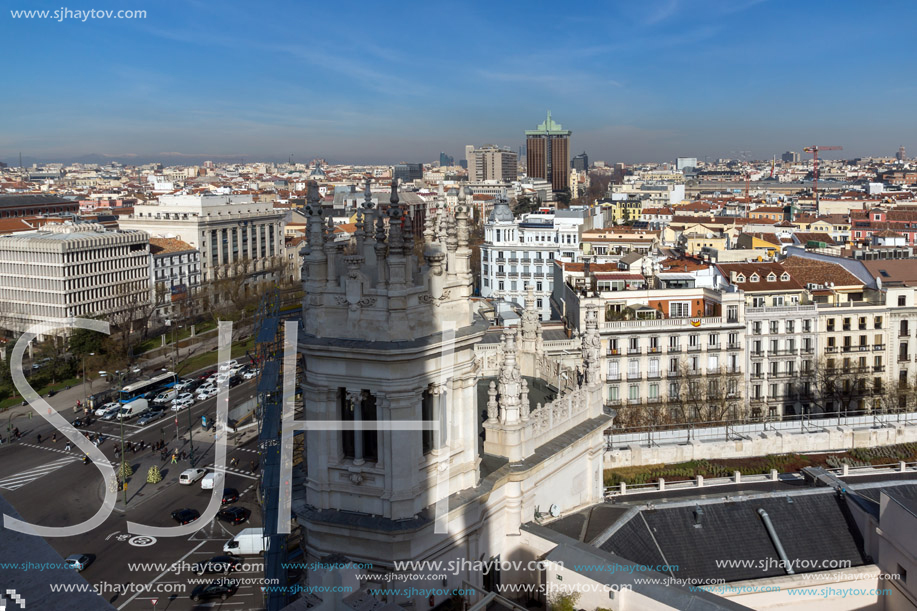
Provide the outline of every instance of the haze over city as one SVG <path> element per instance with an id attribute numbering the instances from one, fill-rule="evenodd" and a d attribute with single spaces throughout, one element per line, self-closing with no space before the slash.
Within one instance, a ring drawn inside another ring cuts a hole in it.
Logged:
<path id="1" fill-rule="evenodd" d="M 844 157 L 890 154 L 900 145 L 914 145 L 914 127 L 904 122 L 915 87 L 901 70 L 901 58 L 912 54 L 917 43 L 909 30 L 916 11 L 911 3 L 897 2 L 871 7 L 866 19 L 860 5 L 849 2 L 807 6 L 765 1 L 691 3 L 672 0 L 648 3 L 582 4 L 571 7 L 548 3 L 397 4 L 367 4 L 353 10 L 335 3 L 313 4 L 283 2 L 266 9 L 238 2 L 137 5 L 147 16 L 135 19 L 4 19 L 4 38 L 9 60 L 4 68 L 9 86 L 0 104 L 5 127 L 0 138 L 0 159 L 12 165 L 22 156 L 29 161 L 117 160 L 193 163 L 203 160 L 307 160 L 320 155 L 332 162 L 368 163 L 431 160 L 442 150 L 458 156 L 464 144 L 490 142 L 518 148 L 522 132 L 543 120 L 546 109 L 573 135 L 572 148 L 611 162 L 663 161 L 682 155 L 711 158 L 736 156 L 739 150 L 761 160 L 817 141 L 844 144 Z M 96 9 L 122 9 L 116 4 L 100 2 Z M 9 9 L 60 8 L 30 4 Z"/>

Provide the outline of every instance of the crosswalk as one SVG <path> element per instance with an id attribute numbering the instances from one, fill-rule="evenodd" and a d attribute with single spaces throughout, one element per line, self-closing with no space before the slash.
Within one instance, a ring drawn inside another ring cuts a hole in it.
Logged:
<path id="1" fill-rule="evenodd" d="M 73 462 L 79 459 L 74 456 L 68 456 L 38 467 L 33 468 L 5 478 L 0 481 L 0 489 L 12 491 L 17 489 L 25 485 Z"/>

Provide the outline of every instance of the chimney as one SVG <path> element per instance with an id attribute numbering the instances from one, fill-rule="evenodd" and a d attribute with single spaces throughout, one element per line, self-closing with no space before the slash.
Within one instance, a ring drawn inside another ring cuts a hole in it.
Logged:
<path id="1" fill-rule="evenodd" d="M 730 282 L 731 284 L 735 284 L 737 275 L 736 271 L 730 271 Z"/>

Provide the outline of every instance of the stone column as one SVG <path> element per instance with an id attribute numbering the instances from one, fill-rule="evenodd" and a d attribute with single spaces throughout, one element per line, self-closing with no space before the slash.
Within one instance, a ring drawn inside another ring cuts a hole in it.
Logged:
<path id="1" fill-rule="evenodd" d="M 362 413 L 362 390 L 351 390 L 347 389 L 347 397 L 353 406 L 354 414 L 354 465 L 358 466 L 364 464 L 363 448 Z"/>

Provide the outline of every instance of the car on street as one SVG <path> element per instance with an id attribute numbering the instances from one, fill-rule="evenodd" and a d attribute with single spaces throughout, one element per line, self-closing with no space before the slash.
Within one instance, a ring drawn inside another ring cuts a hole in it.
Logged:
<path id="1" fill-rule="evenodd" d="M 236 375 L 232 375 L 229 379 L 229 388 L 234 388 L 240 384 L 241 384 L 243 380 L 240 376 Z"/>
<path id="2" fill-rule="evenodd" d="M 224 488 L 221 503 L 225 505 L 235 502 L 239 499 L 239 494 L 237 489 L 233 488 Z"/>
<path id="3" fill-rule="evenodd" d="M 204 381 L 208 379 L 213 375 L 216 374 L 216 370 L 209 370 L 205 372 L 204 372 L 196 378 L 200 381 Z"/>
<path id="4" fill-rule="evenodd" d="M 241 375 L 244 380 L 249 380 L 253 379 L 259 375 L 260 371 L 258 368 L 253 368 L 242 371 Z"/>
<path id="5" fill-rule="evenodd" d="M 171 517 L 177 522 L 182 525 L 190 523 L 196 520 L 200 517 L 200 513 L 196 509 L 185 508 L 171 512 Z"/>
<path id="6" fill-rule="evenodd" d="M 193 385 L 195 381 L 190 379 L 181 379 L 172 387 L 179 391 L 187 391 L 187 389 Z"/>
<path id="7" fill-rule="evenodd" d="M 238 506 L 231 506 L 220 510 L 217 514 L 217 518 L 222 521 L 237 525 L 247 521 L 251 515 L 251 510 Z"/>
<path id="8" fill-rule="evenodd" d="M 206 473 L 206 469 L 200 468 L 192 468 L 184 471 L 180 474 L 179 483 L 185 485 L 190 485 L 202 478 Z"/>
<path id="9" fill-rule="evenodd" d="M 118 403 L 115 403 L 114 406 L 104 413 L 101 417 L 102 420 L 109 421 L 116 419 L 121 410 L 122 405 Z"/>
<path id="10" fill-rule="evenodd" d="M 158 408 L 147 412 L 140 417 L 137 422 L 138 425 L 142 426 L 154 421 L 162 417 L 165 413 L 163 409 Z"/>
<path id="11" fill-rule="evenodd" d="M 199 575 L 218 573 L 226 574 L 238 570 L 243 563 L 241 559 L 231 556 L 222 555 L 215 556 L 206 561 L 195 563 L 192 567 L 193 572 Z"/>
<path id="12" fill-rule="evenodd" d="M 231 371 L 234 367 L 238 367 L 239 365 L 238 361 L 235 358 L 225 363 L 219 365 L 219 372 L 227 372 Z"/>
<path id="13" fill-rule="evenodd" d="M 216 388 L 209 386 L 205 386 L 207 387 L 203 387 L 197 391 L 196 396 L 199 401 L 202 401 L 210 398 L 216 396 L 217 392 L 218 392 Z"/>
<path id="14" fill-rule="evenodd" d="M 103 417 L 108 413 L 112 411 L 117 410 L 121 405 L 117 402 L 109 402 L 104 404 L 99 407 L 93 412 L 96 417 Z"/>
<path id="15" fill-rule="evenodd" d="M 196 602 L 218 598 L 225 600 L 234 594 L 238 589 L 239 585 L 237 581 L 232 579 L 220 579 L 214 581 L 209 584 L 200 584 L 191 593 L 191 599 Z"/>
<path id="16" fill-rule="evenodd" d="M 176 398 L 171 407 L 171 410 L 176 412 L 191 406 L 195 403 L 195 396 L 188 392 L 185 397 Z"/>
<path id="17" fill-rule="evenodd" d="M 153 400 L 153 404 L 159 405 L 163 405 L 169 403 L 178 395 L 178 391 L 174 389 L 170 389 L 160 392 Z"/>
<path id="18" fill-rule="evenodd" d="M 74 554 L 69 556 L 65 559 L 64 563 L 68 568 L 73 569 L 79 572 L 87 568 L 93 561 L 95 557 L 91 554 Z"/>

